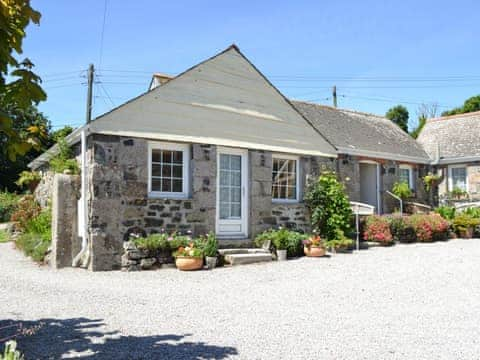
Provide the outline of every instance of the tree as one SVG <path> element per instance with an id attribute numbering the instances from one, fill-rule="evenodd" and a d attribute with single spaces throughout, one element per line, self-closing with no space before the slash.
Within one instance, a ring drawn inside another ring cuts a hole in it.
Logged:
<path id="1" fill-rule="evenodd" d="M 58 142 L 59 140 L 64 138 L 74 131 L 73 127 L 67 125 L 63 127 L 50 133 L 50 137 L 49 135 L 50 140 L 50 144 L 52 145 Z"/>
<path id="2" fill-rule="evenodd" d="M 446 116 L 460 114 L 478 111 L 480 111 L 480 95 L 476 95 L 471 97 L 464 102 L 463 106 L 455 108 L 451 110 L 444 111 L 441 116 Z"/>
<path id="3" fill-rule="evenodd" d="M 399 126 L 400 128 L 406 132 L 408 132 L 408 125 L 409 113 L 407 109 L 407 108 L 402 105 L 397 105 L 397 106 L 390 108 L 387 112 L 385 117 L 389 119 Z"/>
<path id="4" fill-rule="evenodd" d="M 417 110 L 417 114 L 418 120 L 417 125 L 410 133 L 410 134 L 413 138 L 417 138 L 424 126 L 427 120 L 428 119 L 433 118 L 437 116 L 438 107 L 438 103 L 432 103 L 430 104 L 421 104 Z"/>
<path id="5" fill-rule="evenodd" d="M 50 127 L 50 123 L 46 117 L 33 106 L 26 109 L 20 109 L 8 106 L 5 110 L 12 122 L 12 130 L 16 132 L 20 138 L 24 138 L 28 137 L 30 127 L 34 126 L 40 128 L 45 129 L 44 134 L 38 138 L 38 146 L 29 150 L 25 154 L 16 156 L 14 162 L 5 151 L 0 151 L 0 167 L 2 176 L 0 178 L 0 190 L 4 190 L 15 191 L 20 190 L 15 182 L 21 172 L 28 169 L 27 165 L 44 150 L 51 145 L 53 141 L 48 136 L 42 136 L 48 134 Z M 9 139 L 0 133 L 0 148 L 3 149 L 7 146 Z"/>
<path id="6" fill-rule="evenodd" d="M 27 58 L 20 61 L 13 54 L 22 54 L 22 42 L 26 34 L 25 30 L 29 23 L 39 24 L 41 15 L 30 6 L 30 0 L 0 0 L 0 136 L 4 137 L 4 147 L 0 150 L 8 155 L 10 159 L 14 161 L 17 155 L 24 155 L 33 148 L 41 148 L 41 138 L 45 136 L 45 129 L 34 125 L 28 127 L 26 132 L 19 133 L 15 131 L 14 119 L 10 116 L 12 111 L 27 111 L 32 105 L 36 105 L 40 102 L 46 100 L 46 95 L 40 85 L 41 79 L 32 71 L 33 63 Z M 7 77 L 13 79 L 7 83 Z"/>

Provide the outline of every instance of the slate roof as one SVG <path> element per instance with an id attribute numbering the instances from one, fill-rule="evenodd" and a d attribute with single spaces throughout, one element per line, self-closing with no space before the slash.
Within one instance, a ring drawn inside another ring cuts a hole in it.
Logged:
<path id="1" fill-rule="evenodd" d="M 430 155 L 433 159 L 439 158 L 439 163 L 457 162 L 473 160 L 480 160 L 480 111 L 471 113 L 442 117 L 428 120 L 421 132 L 418 138 L 418 142 L 422 144 L 424 148 Z"/>
<path id="2" fill-rule="evenodd" d="M 395 124 L 386 118 L 377 115 L 335 108 L 323 105 L 299 101 L 291 101 L 294 106 L 302 113 L 307 120 L 337 148 L 339 153 L 419 163 L 427 163 L 431 160 L 420 144 L 407 134 Z"/>

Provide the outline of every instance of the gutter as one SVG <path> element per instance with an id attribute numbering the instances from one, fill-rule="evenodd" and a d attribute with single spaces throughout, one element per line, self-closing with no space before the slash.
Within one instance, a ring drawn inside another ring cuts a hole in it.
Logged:
<path id="1" fill-rule="evenodd" d="M 430 164 L 431 162 L 430 158 L 427 156 L 424 158 L 413 156 L 395 154 L 380 152 L 368 150 L 361 150 L 353 149 L 346 147 L 337 147 L 339 154 L 344 154 L 356 156 L 362 156 L 387 160 L 403 161 L 407 162 L 411 162 L 423 164 Z"/>

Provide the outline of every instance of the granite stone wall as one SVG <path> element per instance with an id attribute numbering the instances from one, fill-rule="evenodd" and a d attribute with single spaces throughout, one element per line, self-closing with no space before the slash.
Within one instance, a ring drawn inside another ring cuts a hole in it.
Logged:
<path id="1" fill-rule="evenodd" d="M 92 196 L 90 200 L 91 258 L 91 270 L 107 270 L 120 268 L 124 241 L 128 240 L 131 234 L 147 235 L 164 229 L 169 232 L 177 231 L 184 232 L 191 231 L 195 236 L 215 229 L 216 151 L 215 146 L 194 144 L 190 148 L 191 185 L 190 196 L 186 199 L 166 199 L 148 198 L 148 139 L 127 138 L 115 136 L 93 135 L 90 141 L 93 148 L 93 159 L 90 163 L 89 180 Z"/>
<path id="2" fill-rule="evenodd" d="M 50 203 L 52 199 L 54 180 L 55 173 L 46 167 L 40 170 L 41 175 L 41 179 L 39 183 L 35 189 L 34 194 L 35 199 L 39 202 L 40 206 L 43 208 L 47 207 Z"/>

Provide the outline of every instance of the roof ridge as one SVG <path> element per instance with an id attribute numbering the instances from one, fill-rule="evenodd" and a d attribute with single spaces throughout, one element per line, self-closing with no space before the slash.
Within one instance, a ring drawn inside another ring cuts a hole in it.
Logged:
<path id="1" fill-rule="evenodd" d="M 473 116 L 476 115 L 480 115 L 480 110 L 478 111 L 470 112 L 458 114 L 443 116 L 438 117 L 429 119 L 427 119 L 427 122 L 437 121 L 448 120 L 456 118 Z"/>

